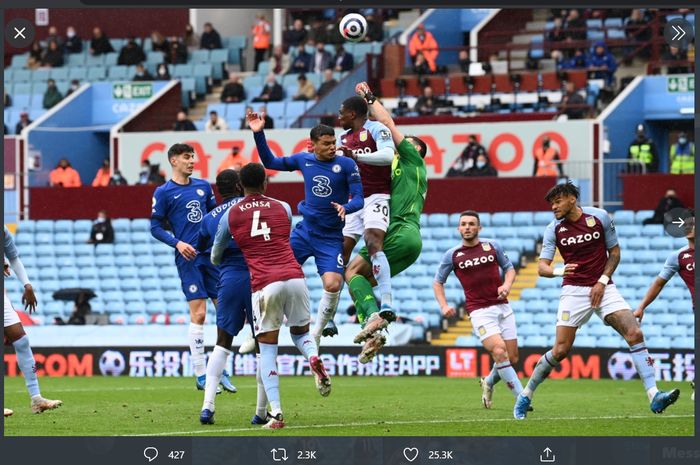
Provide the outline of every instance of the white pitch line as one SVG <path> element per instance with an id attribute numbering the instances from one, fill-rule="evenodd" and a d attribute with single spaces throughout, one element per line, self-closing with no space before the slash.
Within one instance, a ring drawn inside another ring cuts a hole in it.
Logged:
<path id="1" fill-rule="evenodd" d="M 52 392 L 93 392 L 116 391 L 151 391 L 174 390 L 179 390 L 181 391 L 189 389 L 181 386 L 167 386 L 163 387 L 145 387 L 141 388 L 135 387 L 118 387 L 114 388 L 106 387 L 99 389 L 94 388 L 58 389 L 46 389 Z M 5 390 L 5 393 L 10 394 L 18 394 L 25 393 L 27 389 L 21 389 L 19 390 Z M 257 389 L 257 386 L 236 386 L 237 390 L 248 389 Z"/>
<path id="2" fill-rule="evenodd" d="M 334 424 L 316 425 L 286 426 L 284 430 L 295 429 L 310 429 L 360 427 L 377 426 L 439 424 L 469 423 L 500 422 L 506 422 L 521 423 L 513 418 L 498 418 L 496 419 L 481 419 L 447 420 L 405 421 L 338 423 Z M 193 431 L 170 432 L 150 434 L 145 434 L 123 435 L 126 436 L 143 437 L 154 436 L 178 436 L 202 434 L 219 433 L 249 432 L 257 430 L 254 427 L 246 428 L 211 429 L 204 428 Z M 549 417 L 545 418 L 541 417 L 527 419 L 526 422 L 539 421 L 569 421 L 592 420 L 614 420 L 637 419 L 644 419 L 655 418 L 645 415 L 639 415 L 635 416 L 608 416 L 586 417 Z M 694 415 L 664 415 L 658 418 L 694 418 Z"/>

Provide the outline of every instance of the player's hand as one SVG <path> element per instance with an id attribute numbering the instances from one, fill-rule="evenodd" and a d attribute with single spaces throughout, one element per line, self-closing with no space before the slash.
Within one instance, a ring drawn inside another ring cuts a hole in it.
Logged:
<path id="1" fill-rule="evenodd" d="M 591 301 L 591 307 L 594 308 L 600 308 L 600 307 L 605 290 L 605 286 L 601 283 L 597 282 L 591 289 L 589 294 Z"/>
<path id="2" fill-rule="evenodd" d="M 447 318 L 451 318 L 455 317 L 457 313 L 455 309 L 449 305 L 445 305 L 441 307 L 441 309 L 442 315 Z"/>
<path id="3" fill-rule="evenodd" d="M 357 161 L 357 155 L 350 148 L 343 146 L 337 148 L 337 151 L 341 151 L 343 154 L 343 156 L 353 159 L 355 161 Z"/>
<path id="4" fill-rule="evenodd" d="M 366 95 L 371 92 L 371 90 L 368 84 L 368 83 L 363 81 L 363 82 L 358 83 L 355 88 L 355 91 L 358 96 L 364 99 Z"/>
<path id="5" fill-rule="evenodd" d="M 338 215 L 344 222 L 346 213 L 345 208 L 341 205 L 337 203 L 331 201 L 331 205 L 335 208 L 338 213 Z"/>
<path id="6" fill-rule="evenodd" d="M 510 287 L 504 284 L 505 285 L 500 286 L 497 291 L 498 293 L 498 299 L 503 300 L 507 298 L 510 292 Z"/>
<path id="7" fill-rule="evenodd" d="M 566 264 L 564 268 L 564 276 L 570 276 L 574 274 L 576 269 L 579 266 L 576 264 Z"/>
<path id="8" fill-rule="evenodd" d="M 24 292 L 22 298 L 22 303 L 25 309 L 29 311 L 29 313 L 33 313 L 36 309 L 37 304 L 37 300 L 32 287 L 31 284 L 26 284 Z"/>
<path id="9" fill-rule="evenodd" d="M 191 245 L 181 241 L 179 241 L 176 246 L 178 251 L 187 261 L 192 260 L 196 257 L 197 253 L 195 249 Z"/>
<path id="10" fill-rule="evenodd" d="M 264 129 L 265 121 L 265 113 L 260 114 L 252 112 L 248 112 L 246 116 L 250 129 L 254 132 L 259 132 Z"/>
<path id="11" fill-rule="evenodd" d="M 644 314 L 645 309 L 641 307 L 639 307 L 633 312 L 633 316 L 639 320 L 637 321 L 641 324 Z"/>
<path id="12" fill-rule="evenodd" d="M 9 264 L 5 263 L 4 264 L 4 275 L 5 277 L 9 277 L 11 275 L 10 268 Z"/>

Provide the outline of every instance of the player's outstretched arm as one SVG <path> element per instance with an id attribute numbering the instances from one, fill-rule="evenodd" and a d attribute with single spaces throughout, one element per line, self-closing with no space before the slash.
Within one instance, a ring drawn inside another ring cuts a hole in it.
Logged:
<path id="1" fill-rule="evenodd" d="M 299 169 L 296 157 L 275 157 L 268 146 L 264 132 L 264 115 L 259 115 L 255 113 L 248 113 L 247 117 L 249 125 L 253 131 L 256 147 L 260 156 L 261 161 L 266 168 L 281 171 L 294 171 Z"/>
<path id="2" fill-rule="evenodd" d="M 657 276 L 650 286 L 643 299 L 636 310 L 634 311 L 634 315 L 639 321 L 641 324 L 646 307 L 652 303 L 657 297 L 661 291 L 668 281 L 662 278 Z"/>
<path id="3" fill-rule="evenodd" d="M 385 125 L 391 132 L 394 143 L 398 147 L 405 137 L 397 128 L 390 114 L 382 104 L 375 98 L 366 82 L 362 82 L 356 85 L 356 93 L 361 97 L 367 100 L 370 112 L 375 120 Z"/>

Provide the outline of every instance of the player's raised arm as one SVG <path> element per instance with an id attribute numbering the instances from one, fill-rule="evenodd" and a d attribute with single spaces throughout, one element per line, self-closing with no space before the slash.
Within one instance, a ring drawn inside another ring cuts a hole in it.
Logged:
<path id="1" fill-rule="evenodd" d="M 275 157 L 268 146 L 264 132 L 264 114 L 259 114 L 251 112 L 246 115 L 250 127 L 253 132 L 255 142 L 261 161 L 266 168 L 281 171 L 294 171 L 299 169 L 297 159 L 294 155 L 289 157 Z"/>
<path id="2" fill-rule="evenodd" d="M 368 104 L 371 116 L 373 116 L 375 120 L 385 125 L 390 131 L 395 145 L 398 147 L 405 137 L 397 128 L 390 114 L 376 98 L 373 94 L 369 86 L 366 82 L 357 83 L 355 90 L 358 95 L 366 100 Z"/>
<path id="3" fill-rule="evenodd" d="M 229 225 L 229 214 L 231 210 L 229 208 L 222 216 L 219 221 L 219 223 L 212 247 L 210 257 L 212 264 L 217 265 L 221 263 L 224 251 L 228 246 L 232 236 Z"/>

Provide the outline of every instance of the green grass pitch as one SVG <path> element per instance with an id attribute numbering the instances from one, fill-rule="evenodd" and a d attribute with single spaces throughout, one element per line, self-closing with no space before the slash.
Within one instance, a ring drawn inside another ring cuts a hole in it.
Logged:
<path id="1" fill-rule="evenodd" d="M 315 389 L 313 379 L 309 377 L 282 377 L 281 396 L 287 427 L 276 431 L 267 431 L 249 423 L 255 407 L 256 385 L 253 376 L 233 379 L 240 392 L 217 396 L 215 425 L 201 426 L 198 419 L 204 393 L 194 388 L 194 379 L 172 378 L 144 379 L 122 377 L 114 378 L 40 378 L 42 393 L 45 397 L 62 399 L 65 403 L 60 409 L 37 415 L 31 414 L 29 398 L 21 378 L 5 378 L 5 406 L 16 411 L 13 416 L 5 419 L 5 436 L 80 436 L 149 435 L 180 436 L 191 435 L 392 436 L 689 436 L 694 434 L 694 404 L 689 383 L 659 383 L 660 389 L 681 388 L 681 398 L 661 416 L 651 413 L 640 381 L 549 380 L 540 386 L 533 401 L 534 412 L 523 422 L 512 419 L 513 398 L 502 383 L 496 386 L 493 409 L 485 411 L 480 402 L 480 390 L 477 380 L 436 377 L 399 378 L 338 377 L 333 379 L 333 391 L 328 398 L 322 398 Z"/>

